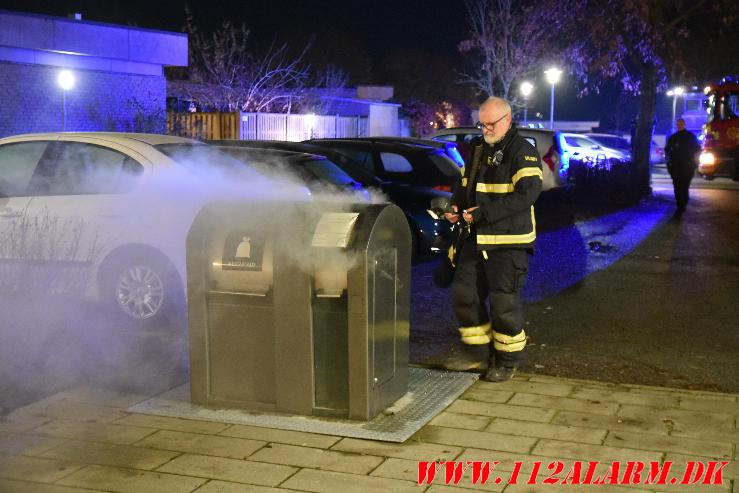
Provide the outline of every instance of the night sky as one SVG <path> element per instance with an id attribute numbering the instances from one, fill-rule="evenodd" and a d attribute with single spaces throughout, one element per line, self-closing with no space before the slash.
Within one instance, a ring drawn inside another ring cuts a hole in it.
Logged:
<path id="1" fill-rule="evenodd" d="M 275 35 L 280 39 L 290 40 L 313 35 L 319 38 L 334 36 L 350 37 L 372 57 L 381 57 L 396 49 L 426 50 L 430 53 L 456 54 L 456 44 L 464 35 L 466 14 L 461 0 L 457 2 L 434 0 L 363 0 L 359 1 L 333 0 L 302 1 L 296 0 L 269 1 L 265 0 L 192 0 L 188 2 L 170 0 L 148 1 L 137 0 L 117 1 L 1 0 L 0 8 L 60 16 L 81 11 L 85 20 L 134 25 L 147 28 L 180 31 L 185 21 L 185 5 L 188 5 L 197 23 L 205 28 L 218 26 L 226 18 L 236 24 L 244 22 L 258 38 L 270 38 Z M 458 8 L 449 8 L 453 4 L 457 4 Z"/>
<path id="2" fill-rule="evenodd" d="M 457 90 L 456 80 L 463 61 L 457 50 L 457 44 L 466 34 L 466 11 L 461 0 L 362 0 L 358 1 L 326 0 L 303 1 L 295 0 L 268 1 L 264 0 L 192 0 L 187 3 L 196 23 L 204 32 L 217 27 L 226 19 L 236 24 L 244 22 L 251 31 L 255 43 L 267 44 L 274 40 L 287 43 L 296 50 L 310 41 L 313 45 L 308 54 L 309 61 L 316 66 L 332 63 L 349 73 L 351 86 L 363 83 L 405 86 L 397 80 L 398 66 L 402 70 L 404 60 L 414 59 L 415 64 L 427 70 L 409 70 L 402 74 L 406 87 L 414 87 L 412 79 L 417 76 L 429 92 L 437 81 L 442 97 L 454 97 Z M 0 0 L 1 9 L 61 16 L 81 11 L 84 20 L 96 21 L 181 32 L 185 20 L 185 2 L 172 0 L 148 1 L 136 0 L 120 1 Z M 606 114 L 612 119 L 616 91 L 607 89 L 604 96 L 579 99 L 575 82 L 565 76 L 557 86 L 555 118 L 598 120 Z M 530 105 L 529 118 L 540 110 L 548 119 L 549 103 L 549 88 L 542 77 L 534 79 L 535 89 Z M 459 87 L 459 99 L 470 101 L 470 94 Z M 396 89 L 396 95 L 402 99 L 412 96 Z M 628 121 L 632 115 L 624 115 L 620 120 Z"/>

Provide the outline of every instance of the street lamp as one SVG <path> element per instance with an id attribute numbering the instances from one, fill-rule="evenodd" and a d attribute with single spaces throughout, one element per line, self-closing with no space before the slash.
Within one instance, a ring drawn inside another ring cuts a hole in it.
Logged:
<path id="1" fill-rule="evenodd" d="M 62 91 L 62 131 L 66 131 L 66 91 L 70 90 L 74 85 L 74 76 L 72 72 L 68 70 L 62 70 L 58 76 L 57 81 Z"/>
<path id="2" fill-rule="evenodd" d="M 677 97 L 684 93 L 684 87 L 677 87 L 673 89 L 666 92 L 667 95 L 673 97 L 672 114 L 671 127 L 672 131 L 671 133 L 675 132 L 676 108 L 676 103 Z"/>
<path id="3" fill-rule="evenodd" d="M 527 125 L 527 111 L 528 97 L 532 92 L 533 88 L 533 84 L 527 81 L 523 81 L 520 86 L 520 91 L 524 99 L 524 125 Z"/>
<path id="4" fill-rule="evenodd" d="M 562 71 L 556 68 L 557 67 L 552 67 L 544 72 L 547 80 L 551 85 L 550 110 L 550 129 L 553 129 L 554 101 L 554 88 L 555 84 L 559 81 Z"/>

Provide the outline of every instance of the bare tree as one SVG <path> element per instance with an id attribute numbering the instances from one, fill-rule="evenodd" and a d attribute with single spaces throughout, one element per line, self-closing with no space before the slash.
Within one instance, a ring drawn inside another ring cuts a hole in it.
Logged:
<path id="1" fill-rule="evenodd" d="M 347 73 L 336 65 L 328 64 L 323 69 L 318 72 L 315 78 L 315 87 L 335 90 L 336 89 L 342 89 L 347 86 L 349 77 Z"/>
<path id="2" fill-rule="evenodd" d="M 187 91 L 186 96 L 202 106 L 210 107 L 222 111 L 233 111 L 238 109 L 244 104 L 239 94 L 240 79 L 248 62 L 247 43 L 249 31 L 243 24 L 237 28 L 227 21 L 215 32 L 211 36 L 207 36 L 199 31 L 188 11 L 186 29 L 188 40 L 190 65 L 187 73 L 190 84 L 181 86 Z"/>
<path id="3" fill-rule="evenodd" d="M 638 111 L 633 145 L 634 151 L 634 188 L 641 194 L 649 194 L 649 158 L 658 92 L 665 88 L 668 78 L 678 81 L 690 73 L 694 64 L 687 56 L 689 45 L 686 41 L 693 35 L 704 42 L 714 37 L 722 43 L 733 47 L 735 29 L 739 15 L 739 4 L 734 0 L 682 0 L 660 1 L 625 0 L 570 0 L 563 3 L 559 16 L 563 25 L 561 41 L 567 45 L 568 67 L 583 84 L 583 92 L 597 91 L 606 80 L 617 80 L 626 92 L 638 96 Z M 736 61 L 736 49 L 730 51 Z"/>
<path id="4" fill-rule="evenodd" d="M 546 4 L 539 3 L 535 9 L 531 3 L 518 0 L 465 0 L 468 16 L 469 37 L 458 44 L 459 51 L 470 55 L 473 69 L 462 74 L 461 82 L 470 83 L 479 94 L 490 96 L 495 95 L 517 102 L 517 98 L 511 91 L 513 83 L 522 79 L 540 69 L 545 55 L 546 42 L 554 33 L 548 17 L 550 10 Z"/>
<path id="5" fill-rule="evenodd" d="M 315 72 L 311 85 L 311 90 L 305 92 L 304 96 L 299 100 L 301 108 L 319 114 L 327 114 L 335 107 L 336 103 L 335 98 L 339 97 L 343 94 L 348 82 L 348 74 L 340 68 L 332 64 L 328 64 Z"/>
<path id="6" fill-rule="evenodd" d="M 273 43 L 261 52 L 249 43 L 249 31 L 244 24 L 236 27 L 227 20 L 212 35 L 206 35 L 199 31 L 188 12 L 187 23 L 185 29 L 189 36 L 190 66 L 188 70 L 189 84 L 179 84 L 186 96 L 202 106 L 222 111 L 270 111 L 279 109 L 307 82 L 309 66 L 303 61 L 308 47 L 296 55 L 291 54 L 286 44 Z"/>
<path id="7" fill-rule="evenodd" d="M 293 94 L 303 89 L 309 77 L 309 67 L 303 60 L 308 49 L 307 45 L 297 57 L 291 57 L 286 44 L 277 46 L 273 43 L 261 56 L 252 56 L 242 79 L 242 90 L 245 95 L 246 102 L 242 107 L 242 111 L 271 111 L 277 103 L 285 104 Z"/>
<path id="8" fill-rule="evenodd" d="M 433 105 L 420 101 L 412 99 L 407 102 L 403 107 L 405 115 L 410 119 L 412 128 L 413 135 L 420 137 L 424 137 L 428 135 L 436 129 L 436 113 Z"/>

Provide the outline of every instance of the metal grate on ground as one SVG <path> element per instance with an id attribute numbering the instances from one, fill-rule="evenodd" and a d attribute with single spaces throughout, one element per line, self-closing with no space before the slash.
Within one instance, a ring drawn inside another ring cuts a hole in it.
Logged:
<path id="1" fill-rule="evenodd" d="M 189 383 L 128 408 L 128 412 L 262 427 L 401 443 L 405 441 L 455 400 L 479 378 L 478 374 L 444 371 L 410 367 L 408 392 L 384 413 L 367 422 L 361 422 L 321 417 L 263 413 L 256 413 L 235 409 L 213 409 L 191 403 Z"/>

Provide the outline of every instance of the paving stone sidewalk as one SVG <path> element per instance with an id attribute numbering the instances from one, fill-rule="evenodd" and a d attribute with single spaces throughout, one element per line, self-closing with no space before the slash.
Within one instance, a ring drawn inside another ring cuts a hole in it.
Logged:
<path id="1" fill-rule="evenodd" d="M 192 492 L 205 493 L 306 491 L 324 493 L 379 492 L 419 492 L 440 493 L 473 490 L 513 493 L 535 493 L 544 491 L 626 493 L 652 492 L 669 493 L 739 492 L 739 464 L 737 460 L 739 395 L 607 383 L 518 374 L 513 381 L 500 384 L 477 382 L 465 394 L 403 445 L 279 430 L 127 413 L 124 409 L 151 396 L 117 393 L 101 389 L 75 388 L 19 409 L 0 421 L 0 492 L 67 493 L 98 491 L 132 492 Z M 562 461 L 566 467 L 558 477 L 562 479 L 575 461 L 600 461 L 595 473 L 604 475 L 611 461 L 673 461 L 671 476 L 681 477 L 688 461 L 726 461 L 723 485 L 543 485 L 549 462 Z M 431 484 L 417 485 L 418 461 L 501 461 L 495 470 L 507 480 L 519 460 L 522 464 L 519 483 L 526 483 L 537 461 L 543 462 L 535 485 L 494 483 L 473 486 L 469 471 L 455 487 L 445 485 L 443 470 Z"/>

